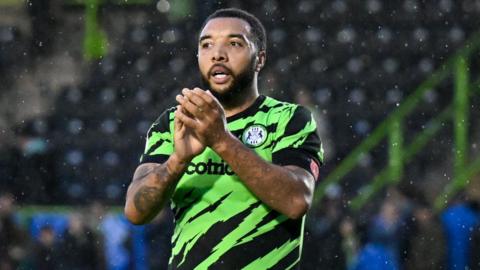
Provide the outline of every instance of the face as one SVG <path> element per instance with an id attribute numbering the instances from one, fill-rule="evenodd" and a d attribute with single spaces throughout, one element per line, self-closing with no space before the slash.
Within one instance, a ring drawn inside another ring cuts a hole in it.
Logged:
<path id="1" fill-rule="evenodd" d="M 203 82 L 221 102 L 236 96 L 244 90 L 252 85 L 255 75 L 255 70 L 257 66 L 256 54 L 257 49 L 252 40 L 250 27 L 248 23 L 243 20 L 236 18 L 215 18 L 207 22 L 200 35 L 198 50 L 198 62 Z"/>

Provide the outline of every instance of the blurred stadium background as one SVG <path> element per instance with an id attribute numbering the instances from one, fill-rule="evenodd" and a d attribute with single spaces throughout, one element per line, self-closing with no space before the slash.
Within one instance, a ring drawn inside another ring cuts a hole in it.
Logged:
<path id="1" fill-rule="evenodd" d="M 202 20 L 217 8 L 239 6 L 257 15 L 266 27 L 268 35 L 267 65 L 260 75 L 260 89 L 263 94 L 305 105 L 315 113 L 326 153 L 314 205 L 307 219 L 302 269 L 468 269 L 480 269 L 480 97 L 480 0 L 447 0 L 431 1 L 409 0 L 382 1 L 378 0 L 223 1 L 175 0 L 0 0 L 0 269 L 164 269 L 168 257 L 171 216 L 166 210 L 151 225 L 136 227 L 127 224 L 121 213 L 125 193 L 143 148 L 145 132 L 161 111 L 175 103 L 173 98 L 181 88 L 197 86 L 196 37 Z"/>

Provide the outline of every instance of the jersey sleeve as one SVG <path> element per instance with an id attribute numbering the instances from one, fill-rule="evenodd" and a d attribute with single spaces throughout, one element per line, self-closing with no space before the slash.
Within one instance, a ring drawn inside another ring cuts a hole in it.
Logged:
<path id="1" fill-rule="evenodd" d="M 170 117 L 173 117 L 174 108 L 164 111 L 155 122 L 151 126 L 147 133 L 145 148 L 143 153 L 140 158 L 140 163 L 164 163 L 173 152 L 174 151 L 173 142 L 173 133 L 172 129 L 170 125 L 171 121 Z"/>
<path id="2" fill-rule="evenodd" d="M 304 107 L 298 106 L 292 113 L 286 114 L 277 127 L 278 136 L 272 151 L 272 163 L 283 166 L 288 165 L 295 165 L 305 169 L 311 173 L 317 180 L 319 169 L 323 162 L 323 151 L 320 139 L 317 133 L 316 123 L 311 112 Z"/>

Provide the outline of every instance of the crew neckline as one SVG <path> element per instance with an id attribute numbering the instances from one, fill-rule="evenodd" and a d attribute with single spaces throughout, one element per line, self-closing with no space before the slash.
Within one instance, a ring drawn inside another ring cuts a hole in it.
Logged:
<path id="1" fill-rule="evenodd" d="M 241 118 L 251 114 L 257 110 L 266 98 L 264 95 L 259 95 L 254 102 L 254 103 L 244 110 L 234 115 L 227 117 L 226 118 L 227 123 L 230 122 L 234 121 Z"/>

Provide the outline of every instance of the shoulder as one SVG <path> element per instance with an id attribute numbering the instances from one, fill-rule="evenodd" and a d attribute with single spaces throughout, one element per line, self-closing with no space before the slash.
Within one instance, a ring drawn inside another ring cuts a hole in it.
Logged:
<path id="1" fill-rule="evenodd" d="M 265 108 L 269 108 L 270 112 L 271 113 L 277 116 L 279 120 L 288 122 L 292 121 L 304 123 L 309 122 L 312 118 L 312 112 L 304 106 L 297 104 L 278 100 L 267 96 L 264 103 L 262 104 Z"/>
<path id="2" fill-rule="evenodd" d="M 159 124 L 164 122 L 168 122 L 172 120 L 173 120 L 173 115 L 176 110 L 176 107 L 172 107 L 163 111 L 160 115 L 155 121 L 153 124 Z"/>
<path id="3" fill-rule="evenodd" d="M 152 131 L 168 131 L 170 128 L 171 121 L 172 123 L 174 119 L 174 112 L 176 111 L 176 107 L 171 107 L 171 108 L 164 110 L 160 115 L 153 123 L 149 131 L 149 136 Z"/>
<path id="4" fill-rule="evenodd" d="M 284 101 L 281 101 L 272 97 L 266 96 L 265 97 L 263 104 L 262 102 L 261 108 L 267 108 L 274 111 L 282 111 L 289 108 L 293 108 L 299 105 L 292 103 Z"/>

